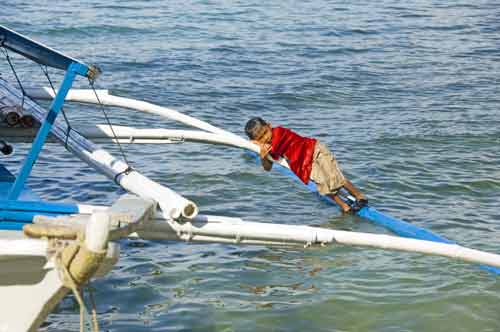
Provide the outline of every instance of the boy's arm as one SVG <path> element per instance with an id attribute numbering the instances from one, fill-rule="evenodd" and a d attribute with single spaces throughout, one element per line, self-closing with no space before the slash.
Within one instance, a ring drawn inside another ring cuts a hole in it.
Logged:
<path id="1" fill-rule="evenodd" d="M 272 165 L 273 163 L 269 160 L 266 158 L 261 158 L 261 163 L 265 171 L 270 171 L 272 169 Z"/>

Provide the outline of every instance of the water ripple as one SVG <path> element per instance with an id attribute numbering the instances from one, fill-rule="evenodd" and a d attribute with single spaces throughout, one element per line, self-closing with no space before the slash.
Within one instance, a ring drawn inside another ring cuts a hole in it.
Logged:
<path id="1" fill-rule="evenodd" d="M 258 114 L 275 124 L 292 127 L 304 135 L 317 137 L 334 150 L 345 174 L 365 191 L 373 205 L 382 211 L 424 227 L 471 247 L 498 252 L 500 176 L 498 98 L 500 10 L 493 1 L 458 1 L 403 3 L 384 1 L 375 4 L 317 0 L 301 2 L 215 1 L 196 0 L 176 3 L 161 1 L 69 1 L 43 4 L 6 0 L 2 7 L 5 24 L 104 69 L 97 86 L 174 108 L 242 135 L 245 120 Z M 167 242 L 123 241 L 121 260 L 109 276 L 93 283 L 104 331 L 299 331 L 499 331 L 498 307 L 500 286 L 496 278 L 474 266 L 438 257 L 336 246 L 306 250 L 207 244 L 201 245 Z M 198 203 L 203 212 L 243 217 L 249 220 L 314 225 L 328 228 L 381 233 L 388 233 L 353 216 L 344 216 L 280 174 L 264 173 L 239 151 L 193 144 L 176 144 L 161 146 L 125 146 L 130 163 L 156 181 L 173 188 Z M 62 147 L 50 145 L 35 167 L 29 185 L 45 199 L 96 204 L 110 204 L 125 192 L 69 155 Z M 158 117 L 110 109 L 109 114 L 114 124 L 133 124 L 141 128 L 185 128 Z M 44 328 L 56 331 L 78 330 L 78 311 L 74 299 L 68 296 Z M 104 122 L 103 115 L 93 107 L 73 106 L 66 110 L 72 123 Z M 32 84 L 46 84 L 37 65 L 31 67 L 14 57 L 22 79 L 33 76 Z M 21 143 L 13 157 L 1 160 L 15 172 L 29 147 Z M 0 62 L 1 77 L 13 79 L 10 69 Z M 62 75 L 53 73 L 54 82 L 61 82 Z M 107 147 L 115 156 L 119 154 L 117 147 Z"/>

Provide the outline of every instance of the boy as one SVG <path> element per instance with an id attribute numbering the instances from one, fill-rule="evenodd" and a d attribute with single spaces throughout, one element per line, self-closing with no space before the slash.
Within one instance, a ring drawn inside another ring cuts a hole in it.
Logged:
<path id="1" fill-rule="evenodd" d="M 269 153 L 275 161 L 280 157 L 284 157 L 288 162 L 292 171 L 306 184 L 311 180 L 316 183 L 318 191 L 321 195 L 326 195 L 333 199 L 341 208 L 344 213 L 355 212 L 367 204 L 368 202 L 364 195 L 348 180 L 345 177 L 339 167 L 334 156 L 325 145 L 315 139 L 301 136 L 289 129 L 282 127 L 277 127 L 273 128 L 270 123 L 265 122 L 261 117 L 254 117 L 248 121 L 245 127 L 245 132 L 252 142 L 260 146 L 260 157 L 263 168 L 267 171 L 271 170 L 272 166 L 272 162 L 266 158 Z M 355 197 L 357 201 L 351 206 L 337 194 L 342 187 L 350 194 Z"/>

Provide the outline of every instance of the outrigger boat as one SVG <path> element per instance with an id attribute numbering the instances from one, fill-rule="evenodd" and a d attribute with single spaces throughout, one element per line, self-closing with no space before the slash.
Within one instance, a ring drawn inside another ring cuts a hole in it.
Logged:
<path id="1" fill-rule="evenodd" d="M 119 259 L 119 247 L 116 242 L 122 238 L 137 237 L 148 240 L 166 240 L 278 246 L 309 246 L 330 244 L 363 246 L 436 255 L 482 264 L 492 272 L 499 272 L 500 256 L 496 254 L 465 248 L 430 232 L 386 216 L 370 207 L 364 207 L 358 212 L 359 216 L 388 228 L 406 237 L 325 229 L 316 227 L 250 222 L 238 218 L 201 214 L 197 205 L 172 189 L 155 182 L 128 165 L 125 159 L 117 159 L 94 142 L 110 142 L 119 144 L 138 143 L 198 142 L 240 148 L 254 153 L 258 152 L 258 146 L 234 134 L 173 110 L 146 102 L 111 95 L 106 90 L 94 90 L 93 85 L 100 73 L 97 67 L 86 64 L 47 47 L 5 27 L 0 26 L 0 48 L 17 77 L 8 52 L 17 53 L 45 67 L 52 67 L 65 71 L 65 76 L 59 88 L 29 88 L 20 81 L 10 83 L 0 77 L 0 152 L 8 158 L 16 142 L 30 142 L 31 148 L 16 177 L 0 163 L 0 299 L 0 332 L 36 331 L 66 294 L 73 292 L 81 308 L 81 330 L 89 324 L 94 331 L 98 329 L 97 318 L 88 321 L 89 312 L 81 293 L 88 280 L 105 275 Z M 73 154 L 128 192 L 110 206 L 101 206 L 45 201 L 32 192 L 25 184 L 45 142 L 57 141 Z M 193 130 L 145 129 L 105 125 L 72 127 L 67 119 L 58 116 L 65 102 L 75 102 L 117 107 L 164 116 L 197 129 Z M 73 82 L 78 76 L 87 78 L 91 86 L 90 90 L 71 90 Z M 290 175 L 286 161 L 282 160 L 274 164 L 277 169 Z M 51 100 L 48 111 L 34 101 L 41 99 Z"/>

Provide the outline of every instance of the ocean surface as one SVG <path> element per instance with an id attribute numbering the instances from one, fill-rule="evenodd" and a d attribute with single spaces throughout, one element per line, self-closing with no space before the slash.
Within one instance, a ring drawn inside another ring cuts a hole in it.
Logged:
<path id="1" fill-rule="evenodd" d="M 374 208 L 426 228 L 469 247 L 500 253 L 500 3 L 496 1 L 270 1 L 75 1 L 1 1 L 0 23 L 86 62 L 98 64 L 104 72 L 95 87 L 168 106 L 243 136 L 244 123 L 252 116 L 262 116 L 273 124 L 289 127 L 304 135 L 318 138 L 334 151 L 346 175 L 365 192 Z M 445 258 L 380 250 L 336 246 L 317 249 L 291 249 L 213 244 L 160 243 L 123 240 L 121 259 L 109 276 L 92 283 L 102 331 L 327 331 L 388 332 L 419 331 L 500 332 L 500 278 L 471 265 Z M 313 225 L 335 229 L 380 233 L 388 232 L 355 216 L 346 216 L 277 172 L 266 173 L 236 149 L 188 144 L 124 146 L 128 161 L 143 173 L 197 202 L 203 213 L 237 216 L 253 221 Z M 56 145 L 48 145 L 29 182 L 34 191 L 45 199 L 94 204 L 110 204 L 125 192 L 96 173 Z M 40 331 L 78 331 L 79 313 L 75 299 L 69 295 L 49 318 Z M 147 128 L 183 128 L 161 117 L 114 109 L 107 111 L 112 123 Z M 67 106 L 67 112 L 73 126 L 106 122 L 99 108 Z M 21 80 L 28 85 L 48 84 L 39 66 L 12 56 Z M 19 144 L 13 157 L 0 159 L 14 172 L 23 158 L 28 145 Z M 12 79 L 10 68 L 0 53 L 2 77 Z M 62 76 L 54 69 L 49 75 L 57 85 Z M 86 80 L 79 80 L 77 86 L 88 87 Z M 117 156 L 118 147 L 108 147 Z"/>

